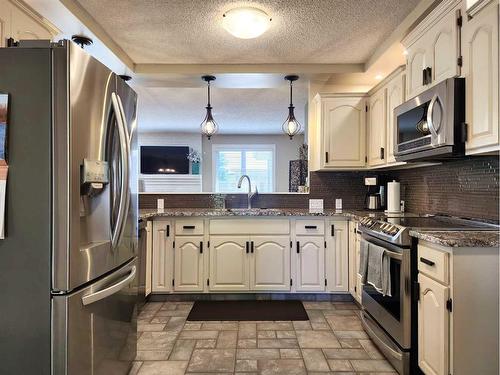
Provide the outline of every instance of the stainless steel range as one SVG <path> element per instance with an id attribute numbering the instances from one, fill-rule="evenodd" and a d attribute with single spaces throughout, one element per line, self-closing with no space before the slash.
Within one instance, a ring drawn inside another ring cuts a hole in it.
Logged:
<path id="1" fill-rule="evenodd" d="M 420 374 L 417 362 L 417 275 L 417 261 L 416 240 L 409 236 L 410 230 L 498 230 L 498 226 L 490 225 L 484 223 L 441 216 L 419 216 L 406 214 L 395 217 L 388 216 L 368 217 L 361 218 L 359 229 L 362 234 L 362 241 L 368 245 L 372 244 L 383 247 L 390 261 L 391 294 L 385 296 L 380 293 L 371 285 L 367 284 L 363 285 L 362 296 L 362 304 L 363 308 L 362 321 L 367 332 L 375 343 L 400 374 Z"/>

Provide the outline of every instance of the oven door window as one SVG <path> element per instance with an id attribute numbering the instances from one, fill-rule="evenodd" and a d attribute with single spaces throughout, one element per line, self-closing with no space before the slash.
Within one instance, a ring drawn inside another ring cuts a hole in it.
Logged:
<path id="1" fill-rule="evenodd" d="M 401 261 L 390 257 L 390 266 L 391 288 L 391 297 L 382 295 L 381 293 L 377 292 L 375 288 L 369 284 L 365 284 L 363 288 L 366 293 L 380 305 L 380 306 L 397 320 L 401 322 Z"/>
<path id="2" fill-rule="evenodd" d="M 427 120 L 427 112 L 429 101 L 404 113 L 400 114 L 397 118 L 398 140 L 398 144 L 413 141 L 415 140 L 431 134 Z"/>

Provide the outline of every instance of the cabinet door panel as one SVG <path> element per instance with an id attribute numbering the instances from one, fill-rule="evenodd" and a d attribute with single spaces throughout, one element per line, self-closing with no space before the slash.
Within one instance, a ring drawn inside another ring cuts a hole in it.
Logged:
<path id="1" fill-rule="evenodd" d="M 425 47 L 420 45 L 423 41 L 418 40 L 416 44 L 408 49 L 407 74 L 408 74 L 407 97 L 411 98 L 417 95 L 427 87 L 423 83 L 423 71 L 426 67 L 426 52 Z"/>
<path id="2" fill-rule="evenodd" d="M 323 131 L 325 146 L 324 144 L 325 155 L 323 155 L 324 161 L 324 165 L 328 167 L 346 167 L 365 166 L 365 98 L 329 98 L 324 101 L 322 119 Z"/>
<path id="3" fill-rule="evenodd" d="M 368 162 L 370 166 L 376 166 L 385 164 L 386 135 L 386 97 L 385 99 L 386 91 L 384 87 L 381 90 L 377 92 L 370 98 L 369 111 L 369 143 Z"/>
<path id="4" fill-rule="evenodd" d="M 498 3 L 492 1 L 492 4 L 483 9 L 470 20 L 465 21 L 463 32 L 463 43 L 464 67 L 466 82 L 466 122 L 468 126 L 466 149 L 468 154 L 493 151 L 499 149 L 499 69 L 499 36 Z"/>
<path id="5" fill-rule="evenodd" d="M 456 10 L 450 10 L 441 20 L 428 31 L 431 44 L 430 49 L 432 57 L 431 65 L 432 69 L 432 84 L 438 83 L 448 78 L 456 76 L 460 74 L 459 67 L 457 63 L 458 53 L 458 31 Z"/>
<path id="6" fill-rule="evenodd" d="M 404 75 L 400 74 L 393 79 L 387 86 L 387 152 L 386 150 L 388 164 L 396 163 L 396 160 L 394 156 L 394 147 L 397 141 L 395 131 L 395 126 L 394 109 L 398 106 L 403 103 L 404 99 Z"/>
<path id="7" fill-rule="evenodd" d="M 211 243 L 210 256 L 210 291 L 245 291 L 249 290 L 249 261 L 250 253 L 246 253 L 246 244 L 250 240 L 248 236 L 212 236 L 210 239 Z"/>
<path id="8" fill-rule="evenodd" d="M 203 236 L 184 236 L 180 237 L 176 237 L 175 256 L 175 266 L 174 275 L 175 283 L 174 287 L 175 291 L 203 291 L 203 255 L 201 252 L 201 248 L 203 240 Z"/>
<path id="9" fill-rule="evenodd" d="M 348 292 L 349 290 L 348 284 L 349 284 L 348 276 L 349 272 L 348 265 L 348 226 L 346 221 L 337 221 L 330 224 L 334 226 L 334 236 L 330 236 L 329 240 L 329 244 L 325 251 L 326 251 L 325 259 L 327 259 L 326 263 L 327 281 L 328 279 L 327 290 L 333 292 Z"/>
<path id="10" fill-rule="evenodd" d="M 151 221 L 148 220 L 146 230 L 146 252 L 144 260 L 146 264 L 145 269 L 145 278 L 146 276 L 145 285 L 145 297 L 152 293 L 152 268 L 153 260 L 152 262 L 153 244 L 153 226 Z"/>
<path id="11" fill-rule="evenodd" d="M 28 39 L 32 39 L 51 40 L 53 37 L 51 33 L 40 23 L 32 17 L 21 10 L 15 6 L 12 6 L 12 37 L 16 40 Z"/>
<path id="12" fill-rule="evenodd" d="M 153 221 L 153 246 L 152 269 L 152 292 L 170 292 L 171 290 L 173 274 L 173 240 L 171 236 L 171 222 L 161 221 Z"/>
<path id="13" fill-rule="evenodd" d="M 356 221 L 349 221 L 349 231 L 348 236 L 349 240 L 349 249 L 348 253 L 349 257 L 349 291 L 351 295 L 355 298 L 356 275 L 357 275 L 356 264 L 356 242 L 357 238 L 355 233 L 357 224 Z"/>
<path id="14" fill-rule="evenodd" d="M 325 260 L 324 237 L 309 236 L 297 236 L 296 239 L 298 243 L 299 252 L 297 255 L 297 291 L 324 291 L 325 287 L 324 283 L 325 269 Z"/>
<path id="15" fill-rule="evenodd" d="M 250 284 L 252 290 L 290 290 L 290 236 L 252 236 L 250 241 L 253 241 L 253 248 L 252 259 L 250 263 Z"/>
<path id="16" fill-rule="evenodd" d="M 446 302 L 448 299 L 449 288 L 419 273 L 418 279 L 420 286 L 420 293 L 418 305 L 418 358 L 419 366 L 425 374 L 438 375 L 448 375 L 449 361 L 449 313 L 446 308 Z"/>

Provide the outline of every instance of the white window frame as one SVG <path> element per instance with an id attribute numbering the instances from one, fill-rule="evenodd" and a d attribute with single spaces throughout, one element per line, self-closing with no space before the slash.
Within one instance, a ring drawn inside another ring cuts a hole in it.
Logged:
<path id="1" fill-rule="evenodd" d="M 221 151 L 256 151 L 260 150 L 267 151 L 272 151 L 273 158 L 272 167 L 272 191 L 268 193 L 276 193 L 276 168 L 277 164 L 276 157 L 276 144 L 244 144 L 246 145 L 238 144 L 213 144 L 212 147 L 212 191 L 216 192 L 216 185 L 218 152 Z M 216 193 L 221 193 L 234 194 L 234 192 L 218 192 Z"/>

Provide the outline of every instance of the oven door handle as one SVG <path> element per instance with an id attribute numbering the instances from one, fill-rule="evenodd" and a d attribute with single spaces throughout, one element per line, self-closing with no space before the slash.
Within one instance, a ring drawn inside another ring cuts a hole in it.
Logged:
<path id="1" fill-rule="evenodd" d="M 433 115 L 434 107 L 436 103 L 440 106 L 441 105 L 437 94 L 435 94 L 431 100 L 427 111 L 427 123 L 429 127 L 429 129 L 434 137 L 438 137 L 438 132 L 440 128 L 441 124 L 442 123 L 435 124 L 433 120 Z"/>
<path id="2" fill-rule="evenodd" d="M 386 249 L 385 247 L 384 249 L 386 254 L 390 257 L 394 259 L 402 261 L 402 254 L 397 253 Z M 366 243 L 381 247 L 384 247 L 379 245 L 366 240 L 367 239 L 363 239 L 360 241 L 366 242 Z"/>

